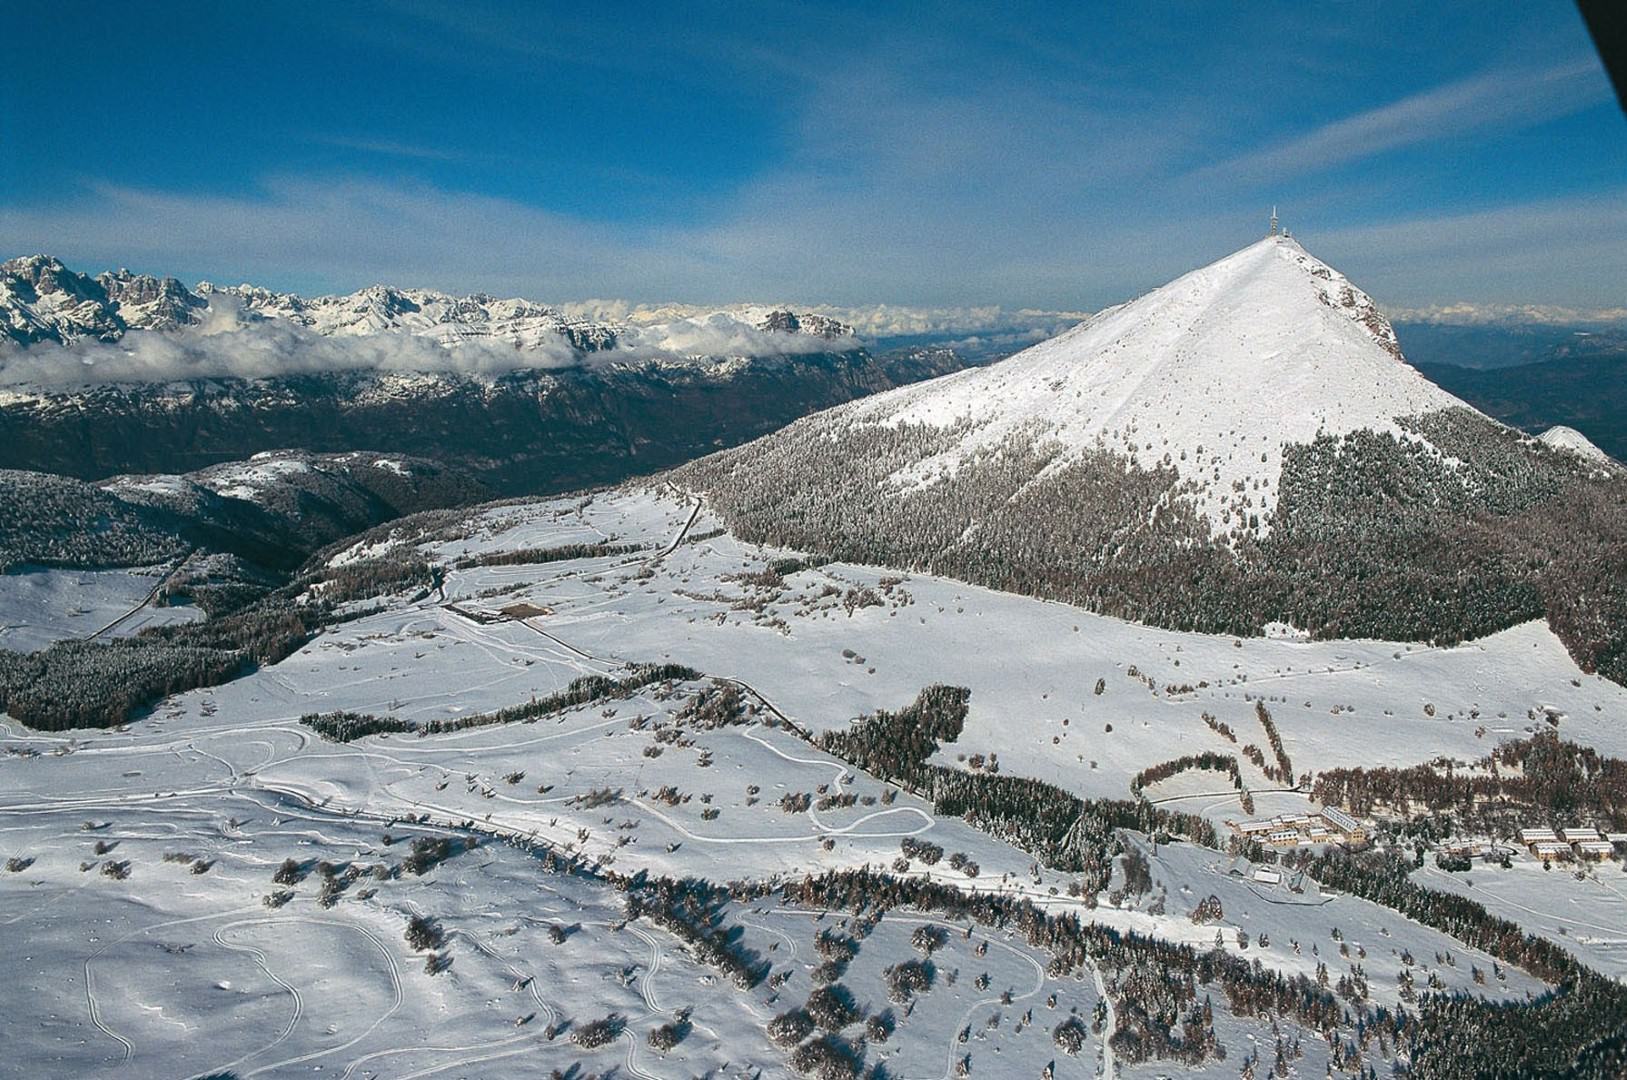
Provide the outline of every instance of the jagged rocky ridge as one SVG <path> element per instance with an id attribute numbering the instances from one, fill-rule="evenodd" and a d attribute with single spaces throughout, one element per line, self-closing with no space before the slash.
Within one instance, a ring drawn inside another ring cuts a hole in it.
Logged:
<path id="1" fill-rule="evenodd" d="M 88 337 L 104 341 L 115 341 L 131 328 L 170 331 L 200 322 L 208 301 L 186 289 L 177 279 L 131 274 L 127 269 L 91 276 L 68 269 L 59 261 L 43 254 L 0 262 L 0 344 L 66 343 Z"/>
<path id="2" fill-rule="evenodd" d="M 250 285 L 222 286 L 203 281 L 194 292 L 172 277 L 161 278 L 121 269 L 92 276 L 68 268 L 53 256 L 31 255 L 0 263 L 0 345 L 70 344 L 87 338 L 112 343 L 132 331 L 174 332 L 204 323 L 211 313 L 249 322 L 280 319 L 325 336 L 351 337 L 395 333 L 425 337 L 446 347 L 480 340 L 503 343 L 525 352 L 564 345 L 584 354 L 613 349 L 628 333 L 628 327 L 569 316 L 554 308 L 523 299 L 503 299 L 484 294 L 456 296 L 432 290 L 374 285 L 349 294 L 309 298 Z M 807 336 L 850 346 L 853 329 L 831 318 L 779 309 L 749 307 L 716 314 L 766 333 Z"/>
<path id="3" fill-rule="evenodd" d="M 738 535 L 846 560 L 923 569 L 1010 591 L 1066 600 L 1104 613 L 1180 629 L 1250 635 L 1279 620 L 1318 635 L 1454 642 L 1545 616 L 1584 667 L 1627 681 L 1627 479 L 1619 468 L 1543 444 L 1488 419 L 1422 379 L 1402 358 L 1384 318 L 1360 291 L 1292 242 L 1273 237 L 1003 362 L 877 396 L 808 417 L 768 437 L 675 470 L 674 481 L 702 491 Z"/>

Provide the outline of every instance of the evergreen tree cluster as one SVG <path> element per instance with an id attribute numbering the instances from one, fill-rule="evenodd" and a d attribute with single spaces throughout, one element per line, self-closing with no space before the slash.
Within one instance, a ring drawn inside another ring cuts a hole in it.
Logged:
<path id="1" fill-rule="evenodd" d="M 168 562 L 184 554 L 190 547 L 165 514 L 130 503 L 94 485 L 46 473 L 0 470 L 0 559 L 0 573 L 8 573 L 25 566 L 76 567 L 149 566 Z"/>
<path id="2" fill-rule="evenodd" d="M 1073 914 L 1052 915 L 1028 901 L 1002 892 L 969 893 L 927 879 L 894 877 L 863 868 L 828 872 L 785 884 L 780 891 L 788 903 L 849 911 L 903 909 L 924 911 L 949 921 L 969 921 L 1011 933 L 1051 955 L 1050 974 L 1059 977 L 1094 963 L 1115 973 L 1118 1027 L 1111 1035 L 1116 1051 L 1132 1062 L 1165 1055 L 1196 1063 L 1221 1052 L 1212 1028 L 1212 1013 L 1198 997 L 1199 987 L 1218 986 L 1235 1015 L 1291 1019 L 1330 1036 L 1353 1021 L 1346 1009 L 1331 993 L 1300 974 L 1290 978 L 1227 953 L 1195 949 L 1086 921 Z"/>
<path id="3" fill-rule="evenodd" d="M 1337 768 L 1318 774 L 1312 794 L 1325 805 L 1342 806 L 1361 816 L 1384 810 L 1404 819 L 1422 810 L 1434 815 L 1453 814 L 1462 825 L 1506 837 L 1516 835 L 1520 827 L 1544 825 L 1560 828 L 1587 823 L 1614 831 L 1627 829 L 1627 761 L 1600 755 L 1595 749 L 1561 739 L 1553 732 L 1542 732 L 1526 739 L 1507 742 L 1460 774 L 1449 760 L 1407 767 Z"/>
<path id="4" fill-rule="evenodd" d="M 1131 793 L 1138 795 L 1147 787 L 1187 770 L 1207 770 L 1225 773 L 1230 777 L 1234 788 L 1240 790 L 1243 785 L 1240 768 L 1236 759 L 1232 755 L 1209 751 L 1196 753 L 1144 768 L 1130 782 Z"/>
<path id="5" fill-rule="evenodd" d="M 428 589 L 437 579 L 438 571 L 414 554 L 398 552 L 337 567 L 317 566 L 277 589 L 257 594 L 243 607 L 200 622 L 151 627 L 132 638 L 103 641 L 60 641 L 34 654 L 0 650 L 0 708 L 21 722 L 40 730 L 112 726 L 129 720 L 132 714 L 167 695 L 228 681 L 259 666 L 278 662 L 302 647 L 319 628 L 359 617 L 367 612 L 350 607 L 356 602 L 413 588 Z"/>
<path id="6" fill-rule="evenodd" d="M 1262 770 L 1268 778 L 1290 786 L 1294 784 L 1295 777 L 1291 761 L 1283 746 L 1281 738 L 1270 712 L 1263 701 L 1257 700 L 1255 704 L 1256 715 L 1266 735 L 1268 743 L 1275 755 L 1275 768 L 1267 767 Z"/>
<path id="7" fill-rule="evenodd" d="M 654 684 L 699 679 L 700 673 L 676 663 L 634 665 L 622 678 L 586 674 L 574 680 L 564 690 L 517 705 L 449 720 L 409 721 L 394 717 L 341 711 L 301 715 L 300 722 L 330 741 L 344 742 L 378 733 L 410 732 L 422 736 L 465 730 L 470 728 L 531 721 L 573 708 L 611 699 L 625 699 Z"/>
<path id="8" fill-rule="evenodd" d="M 679 880 L 660 878 L 640 880 L 626 895 L 626 910 L 629 918 L 646 918 L 678 937 L 698 961 L 719 971 L 741 990 L 751 989 L 768 976 L 770 964 L 743 942 L 742 931 L 725 923 L 725 908 L 731 894 L 694 878 Z"/>
<path id="9" fill-rule="evenodd" d="M 928 774 L 927 761 L 941 743 L 958 740 L 964 723 L 970 696 L 969 689 L 939 684 L 924 688 L 912 704 L 896 712 L 881 711 L 855 720 L 848 728 L 824 731 L 818 741 L 822 749 L 882 779 L 919 788 Z"/>
<path id="10" fill-rule="evenodd" d="M 1177 835 L 1211 847 L 1220 847 L 1215 827 L 1200 816 L 1164 810 L 1142 800 L 1084 800 L 1046 782 L 987 771 L 971 771 L 928 764 L 940 744 L 959 737 L 971 696 L 967 688 L 937 685 L 923 689 L 913 704 L 895 712 L 881 711 L 854 721 L 847 729 L 827 731 L 816 740 L 820 748 L 880 778 L 892 781 L 931 801 L 937 814 L 963 818 L 982 831 L 1018 846 L 1053 868 L 1082 874 L 1082 887 L 1092 895 L 1104 888 L 1119 850 L 1118 829 L 1135 829 L 1164 836 Z"/>
<path id="11" fill-rule="evenodd" d="M 241 651 L 137 639 L 119 639 L 107 642 L 63 641 L 35 654 L 0 650 L 0 708 L 18 721 L 41 731 L 114 726 L 125 722 L 134 710 L 168 694 L 225 681 L 250 667 L 250 658 Z"/>
<path id="12" fill-rule="evenodd" d="M 1491 913 L 1468 897 L 1423 888 L 1410 879 L 1411 864 L 1398 855 L 1370 852 L 1354 855 L 1332 849 L 1309 863 L 1308 872 L 1323 884 L 1387 906 L 1553 984 L 1554 989 L 1529 1002 L 1496 1003 L 1477 996 L 1432 994 L 1422 998 L 1415 1028 L 1408 1034 L 1416 1074 L 1452 1080 L 1482 1077 L 1543 1077 L 1616 1078 L 1627 1074 L 1627 988 L 1586 968 L 1563 948 Z"/>
<path id="13" fill-rule="evenodd" d="M 483 567 L 544 564 L 553 562 L 631 554 L 646 550 L 647 544 L 577 543 L 545 548 L 522 548 L 461 557 L 452 564 L 455 569 L 462 570 Z"/>
<path id="14" fill-rule="evenodd" d="M 712 729 L 741 723 L 745 719 L 748 709 L 738 686 L 731 682 L 715 679 L 694 696 L 675 714 L 675 719 L 691 726 L 703 729 Z"/>

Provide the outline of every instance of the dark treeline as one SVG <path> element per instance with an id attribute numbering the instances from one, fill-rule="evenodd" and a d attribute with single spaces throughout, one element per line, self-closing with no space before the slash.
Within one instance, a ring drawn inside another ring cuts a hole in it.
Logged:
<path id="1" fill-rule="evenodd" d="M 242 651 L 125 639 L 103 643 L 66 640 L 38 653 L 0 652 L 0 709 L 21 722 L 39 730 L 61 730 L 80 727 L 107 727 L 122 723 L 136 709 L 168 694 L 226 681 L 250 667 L 252 661 Z"/>
<path id="2" fill-rule="evenodd" d="M 1180 836 L 1211 847 L 1220 847 L 1214 826 L 1199 816 L 1161 810 L 1142 800 L 1084 800 L 1041 780 L 931 765 L 928 760 L 941 744 L 959 737 L 969 704 L 970 690 L 938 684 L 924 689 L 913 704 L 896 712 L 881 711 L 858 719 L 846 730 L 824 732 L 816 742 L 822 749 L 882 779 L 891 781 L 932 802 L 936 813 L 963 818 L 981 830 L 1020 847 L 1053 868 L 1082 875 L 1081 889 L 1092 897 L 1106 886 L 1119 845 L 1117 831 L 1132 828 L 1160 836 Z"/>
<path id="3" fill-rule="evenodd" d="M 1423 995 L 1417 1013 L 1342 1002 L 1330 990 L 1300 975 L 1289 978 L 1221 950 L 1202 951 L 1086 922 L 1073 915 L 1050 915 L 1026 901 L 998 892 L 971 892 L 923 879 L 903 879 L 866 870 L 833 871 L 786 885 L 782 892 L 787 902 L 853 911 L 905 907 L 1013 932 L 1051 955 L 1050 973 L 1061 976 L 1091 962 L 1113 972 L 1120 1022 L 1112 1037 L 1115 1050 L 1131 1061 L 1170 1057 L 1196 1064 L 1215 1050 L 1204 1042 L 1204 1025 L 1192 1025 L 1203 987 L 1218 986 L 1234 1015 L 1297 1021 L 1332 1043 L 1339 1069 L 1358 1069 L 1375 1039 L 1410 1058 L 1410 1075 L 1445 1080 L 1480 1078 L 1566 1077 L 1613 1080 L 1627 1071 L 1627 989 L 1588 970 L 1559 947 L 1530 935 L 1466 898 L 1425 889 L 1410 882 L 1404 860 L 1338 853 L 1315 860 L 1310 871 L 1325 884 L 1380 903 L 1554 982 L 1556 989 L 1527 1002 L 1495 1003 L 1473 995 Z"/>
<path id="4" fill-rule="evenodd" d="M 1049 973 L 1056 978 L 1095 964 L 1113 973 L 1119 1015 L 1117 1028 L 1110 1036 L 1116 1053 L 1133 1062 L 1172 1057 L 1195 1065 L 1218 1053 L 1211 1020 L 1191 1024 L 1194 1010 L 1201 1019 L 1208 1013 L 1199 991 L 1205 987 L 1218 987 L 1235 1015 L 1292 1019 L 1332 1038 L 1339 1028 L 1354 1024 L 1348 1009 L 1328 990 L 1301 975 L 1289 978 L 1219 950 L 1202 951 L 1084 921 L 1073 915 L 1051 915 L 1024 899 L 991 890 L 969 893 L 952 886 L 918 878 L 903 878 L 863 869 L 828 872 L 787 884 L 780 890 L 787 903 L 849 911 L 913 909 L 956 922 L 970 922 L 1013 933 L 1050 955 Z"/>
<path id="5" fill-rule="evenodd" d="M 41 473 L 0 470 L 0 547 L 0 575 L 22 567 L 149 566 L 167 562 L 185 554 L 189 546 L 160 510 L 133 504 L 95 486 L 64 477 Z"/>
<path id="6" fill-rule="evenodd" d="M 597 675 L 582 676 L 572 681 L 565 690 L 491 712 L 474 714 L 452 720 L 410 721 L 395 717 L 339 711 L 301 716 L 300 722 L 330 741 L 346 742 L 373 734 L 410 732 L 422 736 L 452 732 L 478 727 L 530 721 L 569 709 L 610 699 L 624 699 L 653 684 L 693 680 L 701 677 L 697 671 L 677 664 L 645 664 L 633 666 L 628 674 L 620 678 Z"/>
<path id="7" fill-rule="evenodd" d="M 1232 755 L 1206 751 L 1192 755 L 1188 755 L 1145 768 L 1133 777 L 1130 785 L 1132 793 L 1139 794 L 1145 788 L 1187 770 L 1207 770 L 1225 773 L 1230 777 L 1234 788 L 1241 789 L 1243 783 L 1238 762 Z"/>
<path id="8" fill-rule="evenodd" d="M 694 880 L 646 879 L 627 892 L 626 909 L 629 918 L 646 918 L 677 936 L 699 961 L 723 973 L 738 989 L 745 990 L 754 987 L 768 975 L 770 967 L 767 961 L 744 944 L 740 929 L 726 926 L 724 910 L 730 894 Z"/>
<path id="9" fill-rule="evenodd" d="M 1138 830 L 1162 839 L 1178 837 L 1215 849 L 1221 844 L 1213 825 L 1199 816 L 1161 809 L 1143 800 L 1084 800 L 1045 782 L 1027 778 L 935 768 L 929 793 L 936 813 L 962 817 L 981 830 L 1021 848 L 1050 867 L 1080 875 L 1079 889 L 1089 898 L 1105 889 L 1111 876 L 1114 857 L 1124 849 L 1117 834 L 1124 829 Z"/>
<path id="10" fill-rule="evenodd" d="M 646 545 L 598 543 L 594 544 L 569 544 L 546 548 L 525 548 L 468 556 L 456 560 L 453 568 L 461 570 L 479 567 L 505 566 L 527 564 L 543 564 L 551 562 L 631 554 L 648 549 Z"/>
<path id="11" fill-rule="evenodd" d="M 1512 837 L 1520 827 L 1536 825 L 1568 826 L 1590 824 L 1614 830 L 1627 829 L 1627 761 L 1601 756 L 1597 751 L 1546 732 L 1505 744 L 1475 764 L 1467 775 L 1457 772 L 1448 761 L 1401 768 L 1339 768 L 1318 774 L 1312 793 L 1321 803 L 1342 806 L 1359 815 L 1371 815 L 1383 808 L 1405 819 L 1418 808 L 1436 814 L 1452 813 L 1464 826 Z"/>
<path id="12" fill-rule="evenodd" d="M 31 655 L 0 650 L 0 709 L 40 731 L 120 724 L 165 695 L 220 683 L 289 656 L 325 627 L 367 614 L 357 602 L 393 594 L 428 595 L 441 581 L 442 572 L 415 549 L 419 543 L 452 541 L 467 535 L 471 510 L 442 508 L 422 511 L 333 540 L 337 525 L 318 523 L 275 550 L 279 558 L 298 557 L 313 544 L 323 544 L 295 571 L 276 570 L 233 555 L 196 553 L 160 590 L 164 602 L 191 601 L 204 610 L 207 621 L 148 628 L 133 638 L 103 643 L 63 641 Z M 99 565 L 129 560 L 101 547 L 83 553 L 30 553 L 30 559 L 72 565 Z M 55 488 L 49 484 L 20 503 L 26 510 L 21 525 L 42 516 L 76 518 L 51 502 Z M 87 513 L 107 513 L 98 488 L 69 484 L 73 510 L 91 493 Z M 330 566 L 334 556 L 352 547 L 386 549 L 373 558 Z M 144 561 L 185 553 L 173 544 L 161 550 L 137 552 Z M 0 494 L 19 476 L 33 482 L 31 474 L 0 474 Z M 0 549 L 16 531 L 9 521 L 0 523 Z M 390 470 L 366 469 L 366 475 L 390 476 Z M 411 498 L 394 492 L 398 505 L 410 505 Z"/>
<path id="13" fill-rule="evenodd" d="M 43 730 L 114 726 L 166 695 L 225 682 L 256 668 L 285 659 L 324 627 L 353 619 L 368 612 L 347 607 L 365 599 L 414 590 L 424 593 L 438 582 L 439 571 L 415 554 L 400 553 L 334 567 L 317 565 L 277 589 L 245 592 L 243 607 L 200 622 L 151 627 L 132 638 L 104 642 L 62 641 L 33 654 L 0 650 L 0 708 L 27 726 Z"/>
<path id="14" fill-rule="evenodd" d="M 1283 746 L 1280 735 L 1270 712 L 1263 701 L 1255 701 L 1256 714 L 1275 757 L 1275 767 L 1267 767 L 1262 770 L 1268 778 L 1289 786 L 1293 786 L 1295 778 L 1291 761 Z"/>
<path id="15" fill-rule="evenodd" d="M 941 743 L 956 741 L 961 733 L 970 697 L 969 689 L 938 684 L 923 689 L 912 704 L 894 713 L 882 710 L 854 721 L 848 728 L 825 731 L 817 741 L 822 749 L 876 776 L 913 787 L 923 786 L 928 772 L 927 761 Z"/>

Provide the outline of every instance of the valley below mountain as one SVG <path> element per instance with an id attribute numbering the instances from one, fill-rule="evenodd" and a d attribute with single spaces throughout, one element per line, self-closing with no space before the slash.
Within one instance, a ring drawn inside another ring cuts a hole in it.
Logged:
<path id="1" fill-rule="evenodd" d="M 1627 461 L 1627 415 L 1621 405 L 1627 398 L 1627 348 L 1616 354 L 1572 356 L 1484 371 L 1444 364 L 1420 365 L 1420 370 L 1435 383 L 1500 421 L 1534 434 L 1558 424 L 1582 431 L 1592 442 L 1618 462 Z"/>
<path id="2" fill-rule="evenodd" d="M 322 373 L 252 380 L 230 379 L 62 390 L 0 389 L 0 466 L 93 479 L 124 473 L 189 471 L 267 451 L 296 448 L 322 453 L 381 451 L 432 458 L 475 475 L 487 489 L 506 494 L 551 493 L 615 481 L 658 470 L 758 436 L 816 409 L 956 369 L 960 361 L 946 349 L 914 349 L 875 357 L 863 350 L 741 360 L 712 366 L 654 364 L 511 373 L 489 378 L 449 373 Z"/>

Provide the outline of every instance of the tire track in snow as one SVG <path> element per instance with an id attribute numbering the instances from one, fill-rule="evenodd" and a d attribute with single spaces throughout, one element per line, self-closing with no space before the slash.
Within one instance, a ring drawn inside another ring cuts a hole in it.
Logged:
<path id="1" fill-rule="evenodd" d="M 297 919 L 260 919 L 241 920 L 217 928 L 211 935 L 216 944 L 229 951 L 245 953 L 253 957 L 262 972 L 291 996 L 293 1003 L 293 1012 L 282 1030 L 269 1044 L 240 1057 L 218 1071 L 228 1072 L 245 1062 L 276 1047 L 290 1037 L 304 1013 L 303 998 L 298 989 L 271 970 L 264 951 L 256 947 L 244 944 L 232 944 L 225 939 L 226 932 L 238 927 L 293 922 Z"/>

